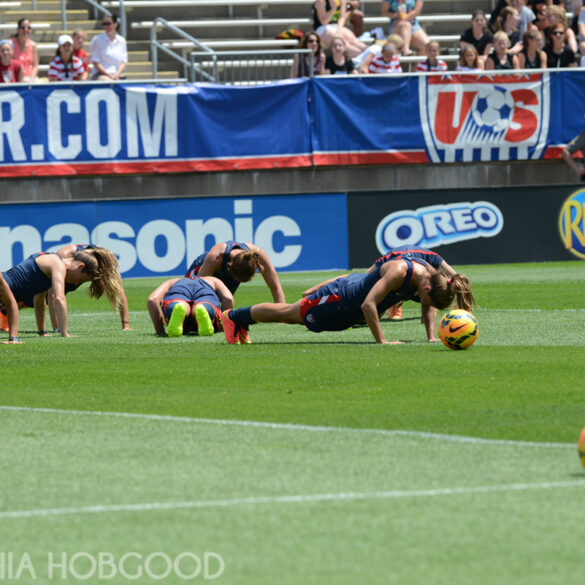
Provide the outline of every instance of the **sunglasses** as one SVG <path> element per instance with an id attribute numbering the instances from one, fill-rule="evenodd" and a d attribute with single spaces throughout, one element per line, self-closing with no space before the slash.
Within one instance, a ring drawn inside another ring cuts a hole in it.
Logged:
<path id="1" fill-rule="evenodd" d="M 563 36 L 564 34 L 564 32 L 560 31 L 556 31 L 551 34 L 554 36 Z"/>
<path id="2" fill-rule="evenodd" d="M 30 30 L 33 28 L 30 26 L 20 26 L 17 28 L 24 30 Z"/>
<path id="3" fill-rule="evenodd" d="M 109 26 L 115 24 L 112 22 L 107 22 L 106 21 L 102 22 L 102 25 L 105 26 Z"/>
<path id="4" fill-rule="evenodd" d="M 316 39 L 310 39 L 306 42 L 309 43 L 318 43 L 320 42 Z"/>

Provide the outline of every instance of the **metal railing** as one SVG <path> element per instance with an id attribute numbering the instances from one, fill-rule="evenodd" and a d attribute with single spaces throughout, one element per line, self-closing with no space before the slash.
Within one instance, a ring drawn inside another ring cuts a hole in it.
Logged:
<path id="1" fill-rule="evenodd" d="M 181 29 L 168 23 L 165 19 L 158 17 L 153 22 L 150 32 L 150 39 L 153 79 L 157 79 L 158 59 L 158 52 L 159 50 L 168 55 L 183 65 L 184 76 L 194 83 L 195 78 L 194 68 L 191 65 L 191 61 L 173 51 L 164 42 L 160 42 L 157 38 L 157 28 L 163 28 L 169 30 L 179 37 L 191 43 L 203 52 L 209 54 L 213 54 L 212 50 Z"/>
<path id="2" fill-rule="evenodd" d="M 313 55 L 311 49 L 294 49 L 292 50 L 221 51 L 215 52 L 190 52 L 191 73 L 193 81 L 208 81 L 230 85 L 252 85 L 293 78 L 296 72 L 292 71 L 297 59 L 303 59 L 305 55 L 309 57 L 308 77 L 313 77 Z"/>
<path id="3" fill-rule="evenodd" d="M 124 0 L 119 0 L 120 16 L 119 20 L 120 24 L 120 34 L 125 38 L 127 33 L 126 17 L 126 13 L 124 5 Z M 109 17 L 112 13 L 106 8 L 99 4 L 98 0 L 84 0 L 94 8 L 94 19 L 98 19 L 98 13 Z M 67 31 L 67 0 L 61 0 L 61 24 L 62 30 Z M 33 0 L 33 10 L 36 10 L 36 0 Z"/>

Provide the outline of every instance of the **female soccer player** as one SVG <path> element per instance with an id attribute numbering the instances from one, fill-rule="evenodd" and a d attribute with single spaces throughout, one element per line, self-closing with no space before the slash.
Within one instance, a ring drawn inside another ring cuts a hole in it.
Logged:
<path id="1" fill-rule="evenodd" d="M 147 307 L 157 335 L 165 336 L 165 324 L 168 324 L 167 333 L 169 337 L 178 337 L 193 330 L 200 336 L 209 336 L 220 330 L 219 323 L 219 316 L 222 310 L 228 310 L 233 308 L 233 296 L 223 282 L 217 278 L 210 276 L 205 277 L 179 278 L 170 279 L 164 282 L 151 293 L 147 303 Z"/>
<path id="2" fill-rule="evenodd" d="M 96 249 L 106 250 L 100 246 L 88 244 L 70 244 L 58 250 L 57 253 L 61 258 L 73 258 L 76 252 L 85 251 L 92 255 Z M 118 272 L 120 292 L 119 312 L 123 331 L 127 331 L 131 330 L 129 320 L 129 311 L 127 299 L 123 286 L 121 277 Z M 56 316 L 54 310 L 54 305 L 52 296 L 49 291 L 47 298 L 49 306 L 50 317 L 54 331 L 58 331 L 56 324 Z M 65 288 L 65 294 L 76 290 L 80 286 L 66 283 Z"/>
<path id="3" fill-rule="evenodd" d="M 76 253 L 73 258 L 62 259 L 58 254 L 51 253 L 47 254 L 41 253 L 33 254 L 19 264 L 3 273 L 4 278 L 20 306 L 34 307 L 39 335 L 46 335 L 44 328 L 45 302 L 45 292 L 51 289 L 54 296 L 56 314 L 61 337 L 69 337 L 67 322 L 67 305 L 65 297 L 65 283 L 78 285 L 84 282 L 91 282 L 89 292 L 91 297 L 100 298 L 105 292 L 112 306 L 118 308 L 120 301 L 120 286 L 117 260 L 110 251 L 103 249 L 96 249 L 93 254 L 82 251 Z"/>
<path id="4" fill-rule="evenodd" d="M 424 248 L 405 245 L 396 248 L 390 252 L 376 260 L 372 266 L 368 269 L 368 273 L 374 272 L 379 267 L 386 263 L 403 257 L 416 258 L 422 259 L 438 271 L 442 271 L 450 277 L 456 274 L 454 269 L 437 253 Z M 399 301 L 388 309 L 388 318 L 395 320 L 402 319 L 402 309 L 403 301 Z M 315 292 L 323 285 L 336 279 L 331 280 L 311 288 L 303 292 L 301 296 L 307 296 Z"/>
<path id="5" fill-rule="evenodd" d="M 437 253 L 424 248 L 413 247 L 405 245 L 396 248 L 389 253 L 377 259 L 373 265 L 369 268 L 368 272 L 372 272 L 378 267 L 389 261 L 406 256 L 411 257 L 419 258 L 424 260 L 438 271 L 442 271 L 450 277 L 456 274 L 454 269 Z M 402 319 L 402 310 L 403 300 L 388 308 L 388 317 L 393 320 L 398 320 Z"/>
<path id="6" fill-rule="evenodd" d="M 246 308 L 222 312 L 221 317 L 226 339 L 229 343 L 235 344 L 246 338 L 248 325 L 258 322 L 276 322 L 303 324 L 313 332 L 342 330 L 365 320 L 376 342 L 381 344 L 400 343 L 387 341 L 381 328 L 379 315 L 398 301 L 420 297 L 423 320 L 429 341 L 437 341 L 435 328 L 436 308 L 443 309 L 449 306 L 456 295 L 458 307 L 469 311 L 474 301 L 468 278 L 456 273 L 451 279 L 438 272 L 426 262 L 417 258 L 404 257 L 384 264 L 370 273 L 356 273 L 323 283 L 318 290 L 293 304 L 279 303 L 265 303 Z"/>
<path id="7" fill-rule="evenodd" d="M 10 288 L 0 272 L 0 304 L 6 312 L 7 326 L 7 330 L 9 334 L 8 342 L 4 341 L 1 343 L 19 343 L 18 336 L 19 315 L 17 303 Z"/>
<path id="8" fill-rule="evenodd" d="M 227 241 L 213 246 L 210 251 L 202 254 L 195 259 L 189 268 L 186 277 L 199 276 L 213 276 L 220 279 L 234 295 L 240 283 L 250 281 L 258 269 L 272 294 L 275 303 L 285 303 L 285 296 L 275 269 L 267 253 L 261 248 L 250 243 Z"/>

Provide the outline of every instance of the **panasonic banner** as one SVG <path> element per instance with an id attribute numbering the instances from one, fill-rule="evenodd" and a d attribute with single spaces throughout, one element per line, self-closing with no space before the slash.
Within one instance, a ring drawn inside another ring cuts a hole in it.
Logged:
<path id="1" fill-rule="evenodd" d="M 6 270 L 31 254 L 39 251 L 52 252 L 70 243 L 88 243 L 97 244 L 112 250 L 118 257 L 123 277 L 135 277 L 184 274 L 192 260 L 218 242 L 233 240 L 253 243 L 266 250 L 277 270 L 290 271 L 334 269 L 348 269 L 348 236 L 346 194 L 310 194 L 294 196 L 268 196 L 244 198 L 200 198 L 156 200 L 5 205 L 0 208 L 0 270 Z"/>

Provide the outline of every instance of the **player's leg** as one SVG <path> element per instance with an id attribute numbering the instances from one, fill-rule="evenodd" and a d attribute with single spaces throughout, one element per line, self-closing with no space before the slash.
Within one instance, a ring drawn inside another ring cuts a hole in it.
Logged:
<path id="1" fill-rule="evenodd" d="M 183 335 L 183 324 L 186 316 L 190 309 L 188 301 L 177 300 L 177 301 L 168 304 L 165 309 L 165 316 L 168 320 L 167 333 L 168 337 L 179 337 Z"/>
<path id="2" fill-rule="evenodd" d="M 195 304 L 192 310 L 197 327 L 197 332 L 199 336 L 211 336 L 215 333 L 214 322 L 216 314 L 215 307 L 210 303 L 203 301 Z"/>

